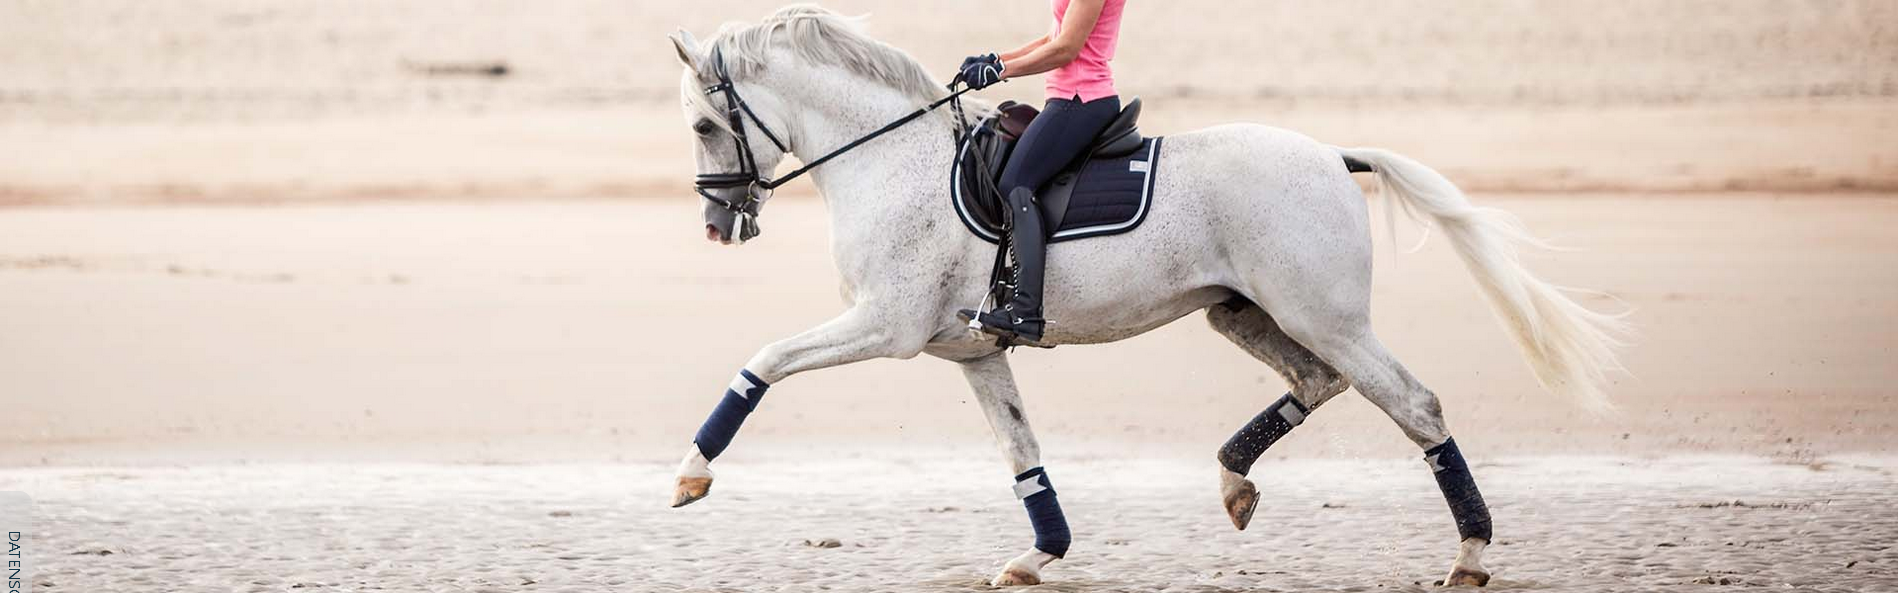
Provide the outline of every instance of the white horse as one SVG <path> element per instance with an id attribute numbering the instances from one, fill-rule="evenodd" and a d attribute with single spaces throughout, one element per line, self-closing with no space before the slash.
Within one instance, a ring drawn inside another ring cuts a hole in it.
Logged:
<path id="1" fill-rule="evenodd" d="M 1103 344 L 1143 333 L 1203 309 L 1212 327 L 1285 377 L 1291 391 L 1244 427 L 1220 452 L 1222 499 L 1236 527 L 1245 528 L 1258 500 L 1257 488 L 1242 474 L 1268 445 L 1340 392 L 1352 387 L 1387 414 L 1427 454 L 1463 537 L 1445 584 L 1485 584 L 1489 578 L 1479 559 L 1490 538 L 1488 514 L 1446 427 L 1435 395 L 1415 379 L 1373 335 L 1370 320 L 1372 249 L 1366 201 L 1342 159 L 1370 164 L 1384 193 L 1447 236 L 1546 388 L 1603 407 L 1603 370 L 1614 368 L 1618 318 L 1586 310 L 1522 268 L 1514 244 L 1532 240 L 1503 212 L 1474 206 L 1444 177 L 1411 159 L 1376 148 L 1333 148 L 1295 132 L 1237 123 L 1167 137 L 1146 223 L 1126 234 L 1061 243 L 1050 248 L 1044 313 L 1051 319 L 1043 344 Z M 1043 566 L 1065 553 L 1069 538 L 1003 350 L 990 337 L 972 335 L 953 313 L 983 300 L 996 247 L 966 231 L 949 204 L 954 117 L 939 109 L 811 170 L 830 214 L 832 249 L 849 309 L 826 323 L 764 347 L 745 365 L 680 465 L 674 507 L 706 497 L 712 478 L 709 466 L 768 387 L 799 373 L 876 358 L 910 358 L 923 353 L 960 363 L 1013 472 L 1036 529 L 1036 546 L 1005 564 L 995 585 L 1039 583 Z M 697 135 L 696 160 L 702 182 L 748 172 L 769 173 L 790 153 L 808 164 L 945 94 L 925 69 L 901 51 L 863 35 L 852 20 L 812 6 L 792 6 L 754 25 L 728 26 L 703 45 L 683 30 L 671 38 L 683 64 L 684 114 Z M 769 197 L 743 181 L 704 184 L 708 238 L 728 243 L 751 238 L 756 208 L 727 207 Z"/>

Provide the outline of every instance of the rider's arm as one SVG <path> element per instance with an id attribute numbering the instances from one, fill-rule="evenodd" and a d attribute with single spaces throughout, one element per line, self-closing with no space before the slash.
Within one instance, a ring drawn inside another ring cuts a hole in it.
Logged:
<path id="1" fill-rule="evenodd" d="M 1003 55 L 1004 68 L 1003 77 L 1008 78 L 1038 74 L 1054 70 L 1066 65 L 1077 57 L 1087 38 L 1092 32 L 1102 10 L 1104 0 L 1071 0 L 1062 20 L 1061 29 L 1050 39 L 1013 60 Z"/>
<path id="2" fill-rule="evenodd" d="M 1016 60 L 1045 45 L 1050 39 L 1049 35 L 1044 35 L 1016 49 L 1000 54 L 999 58 L 1005 63 Z"/>

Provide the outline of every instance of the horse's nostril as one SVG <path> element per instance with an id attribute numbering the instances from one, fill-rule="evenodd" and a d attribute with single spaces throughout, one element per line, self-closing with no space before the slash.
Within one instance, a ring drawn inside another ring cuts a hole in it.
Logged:
<path id="1" fill-rule="evenodd" d="M 706 238 L 711 241 L 719 241 L 719 233 L 715 225 L 710 223 L 705 224 L 706 234 Z"/>

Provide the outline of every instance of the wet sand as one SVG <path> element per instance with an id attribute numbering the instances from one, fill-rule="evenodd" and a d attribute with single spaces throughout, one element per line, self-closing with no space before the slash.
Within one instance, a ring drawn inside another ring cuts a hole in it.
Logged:
<path id="1" fill-rule="evenodd" d="M 491 466 L 281 465 L 184 468 L 0 470 L 0 490 L 23 489 L 37 494 L 44 534 L 39 591 L 183 590 L 702 591 L 973 591 L 1033 539 L 1000 463 L 907 451 L 877 459 L 727 464 L 711 498 L 680 510 L 664 508 L 671 468 L 655 464 Z M 1497 540 L 1487 555 L 1493 590 L 1574 591 L 1880 591 L 1898 587 L 1898 559 L 1888 535 L 1898 530 L 1898 463 L 1891 458 L 1857 458 L 1810 466 L 1720 456 L 1665 459 L 1492 457 L 1473 466 L 1495 513 Z M 1424 591 L 1446 571 L 1455 546 L 1455 529 L 1421 461 L 1271 461 L 1253 470 L 1267 499 L 1248 532 L 1233 531 L 1219 504 L 1211 456 L 1193 461 L 1107 460 L 1060 463 L 1051 469 L 1077 538 L 1069 556 L 1046 569 L 1048 582 L 1030 591 Z"/>

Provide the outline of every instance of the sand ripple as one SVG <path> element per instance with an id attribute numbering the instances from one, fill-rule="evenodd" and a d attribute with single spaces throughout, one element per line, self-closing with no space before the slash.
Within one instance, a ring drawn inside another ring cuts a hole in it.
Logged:
<path id="1" fill-rule="evenodd" d="M 45 548 L 41 591 L 186 590 L 668 591 L 979 590 L 998 564 L 1031 540 L 1025 518 L 994 462 L 907 459 L 814 463 L 731 464 L 709 500 L 678 511 L 663 507 L 670 472 L 657 465 L 276 465 L 127 470 L 13 469 L 0 472 L 0 489 L 22 489 L 38 497 Z M 1898 588 L 1895 459 L 1809 466 L 1730 458 L 1648 460 L 1535 458 L 1477 466 L 1496 515 L 1498 541 L 1489 554 L 1495 589 L 1565 591 L 1712 591 L 1758 587 L 1819 591 L 1871 591 Z M 1196 461 L 1068 462 L 1053 465 L 1077 538 L 1071 558 L 1051 566 L 1046 591 L 1426 590 L 1447 566 L 1455 532 L 1426 472 L 1416 463 L 1393 461 L 1276 462 L 1255 470 L 1268 500 L 1250 532 L 1231 531 L 1216 500 L 1211 459 Z"/>

